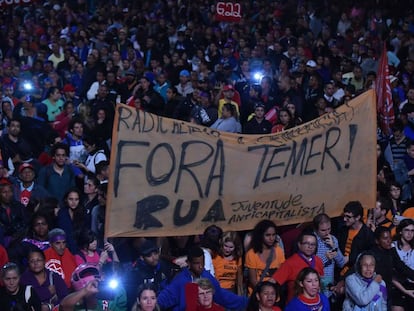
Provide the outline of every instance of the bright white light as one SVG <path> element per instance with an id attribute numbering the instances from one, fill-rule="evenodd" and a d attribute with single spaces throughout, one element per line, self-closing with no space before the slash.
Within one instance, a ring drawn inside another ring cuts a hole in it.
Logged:
<path id="1" fill-rule="evenodd" d="M 118 284 L 118 280 L 115 279 L 111 279 L 108 284 L 110 285 L 108 286 L 112 289 L 116 289 L 117 288 L 119 283 Z"/>
<path id="2" fill-rule="evenodd" d="M 260 72 L 255 72 L 253 76 L 255 81 L 260 82 L 261 82 L 262 77 L 263 79 L 263 74 Z"/>
<path id="3" fill-rule="evenodd" d="M 30 91 L 34 88 L 33 87 L 32 83 L 28 82 L 24 82 L 23 87 L 26 91 Z"/>

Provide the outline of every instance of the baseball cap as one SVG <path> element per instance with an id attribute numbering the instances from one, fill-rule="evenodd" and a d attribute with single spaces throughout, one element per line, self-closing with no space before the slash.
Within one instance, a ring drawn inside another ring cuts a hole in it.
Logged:
<path id="1" fill-rule="evenodd" d="M 190 74 L 188 70 L 181 70 L 179 74 L 181 76 L 191 77 L 190 76 Z"/>
<path id="2" fill-rule="evenodd" d="M 76 91 L 75 87 L 71 84 L 65 84 L 63 88 L 63 92 L 72 92 Z"/>
<path id="3" fill-rule="evenodd" d="M 309 60 L 308 62 L 307 60 L 306 66 L 313 68 L 316 68 L 317 66 L 316 62 L 313 60 Z"/>
<path id="4" fill-rule="evenodd" d="M 158 252 L 159 248 L 153 241 L 149 240 L 145 240 L 141 246 L 139 248 L 139 254 L 142 256 L 147 256 L 151 254 L 153 252 Z"/>
<path id="5" fill-rule="evenodd" d="M 71 278 L 71 283 L 73 288 L 77 291 L 81 290 L 83 288 L 90 282 L 94 280 L 99 280 L 101 279 L 101 275 L 99 270 L 97 266 L 91 263 L 84 263 L 80 265 L 73 271 Z"/>
<path id="6" fill-rule="evenodd" d="M 391 75 L 389 76 L 390 82 L 391 83 L 392 83 L 398 80 L 399 79 L 395 76 Z"/>
<path id="7" fill-rule="evenodd" d="M 226 84 L 223 88 L 223 91 L 231 91 L 229 90 L 234 91 L 234 89 L 233 85 L 229 84 L 227 86 Z"/>
<path id="8" fill-rule="evenodd" d="M 265 109 L 265 105 L 261 102 L 257 102 L 254 107 L 256 108 L 254 109 L 261 108 Z"/>
<path id="9" fill-rule="evenodd" d="M 34 167 L 29 163 L 22 163 L 19 168 L 19 173 L 21 173 L 24 169 L 29 168 L 33 170 L 34 172 Z"/>
<path id="10" fill-rule="evenodd" d="M 231 65 L 229 63 L 225 63 L 223 66 L 223 70 L 232 70 L 233 69 Z"/>
<path id="11" fill-rule="evenodd" d="M 131 69 L 127 70 L 125 73 L 125 75 L 128 75 L 135 76 L 136 74 L 135 70 Z"/>

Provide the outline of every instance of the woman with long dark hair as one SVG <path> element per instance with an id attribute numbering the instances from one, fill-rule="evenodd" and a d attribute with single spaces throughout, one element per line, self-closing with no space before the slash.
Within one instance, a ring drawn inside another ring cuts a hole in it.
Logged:
<path id="1" fill-rule="evenodd" d="M 59 210 L 57 218 L 57 227 L 63 229 L 66 233 L 66 240 L 69 250 L 74 254 L 78 253 L 77 252 L 76 236 L 80 233 L 84 226 L 85 213 L 84 208 L 80 203 L 80 190 L 74 188 L 68 191 L 67 191 L 64 197 L 64 206 Z"/>
<path id="2" fill-rule="evenodd" d="M 248 290 L 250 295 L 252 293 L 254 288 L 259 282 L 269 280 L 273 274 L 285 260 L 284 250 L 280 246 L 278 237 L 276 233 L 276 226 L 271 220 L 262 220 L 255 226 L 253 230 L 250 244 L 251 248 L 247 252 L 245 258 L 245 267 L 248 268 Z"/>
<path id="3" fill-rule="evenodd" d="M 300 271 L 295 281 L 295 291 L 296 295 L 288 304 L 285 309 L 287 311 L 305 311 L 310 310 L 329 311 L 330 307 L 329 302 L 327 298 L 324 294 L 320 292 L 320 277 L 317 271 L 310 267 L 306 267 Z"/>
<path id="4" fill-rule="evenodd" d="M 409 218 L 401 220 L 401 221 L 397 227 L 396 232 L 395 240 L 393 244 L 400 258 L 404 263 L 406 265 L 412 269 L 414 269 L 414 220 Z M 414 299 L 412 293 L 414 289 L 414 280 L 406 278 L 401 280 L 393 279 L 393 284 L 395 287 L 391 289 L 392 297 L 391 299 L 392 303 L 392 310 L 395 311 L 414 310 Z"/>
<path id="5" fill-rule="evenodd" d="M 246 311 L 281 311 L 280 307 L 277 306 L 276 303 L 280 298 L 279 288 L 278 285 L 269 281 L 265 281 L 257 284 L 255 290 L 250 298 L 248 306 Z"/>
<path id="6" fill-rule="evenodd" d="M 160 309 L 157 303 L 157 294 L 155 289 L 153 285 L 151 284 L 144 284 L 138 288 L 137 298 L 135 303 L 132 308 L 131 311 L 159 311 Z"/>
<path id="7" fill-rule="evenodd" d="M 277 122 L 272 128 L 272 133 L 277 133 L 286 130 L 295 126 L 294 122 L 295 122 L 290 110 L 286 108 L 281 108 L 278 113 L 278 118 Z"/>

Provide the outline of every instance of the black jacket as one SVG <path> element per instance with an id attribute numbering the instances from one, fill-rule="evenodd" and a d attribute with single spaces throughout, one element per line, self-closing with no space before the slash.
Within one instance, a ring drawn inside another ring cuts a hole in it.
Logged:
<path id="1" fill-rule="evenodd" d="M 388 250 L 380 248 L 377 245 L 371 250 L 374 255 L 376 260 L 376 273 L 381 275 L 386 284 L 388 290 L 392 287 L 392 277 L 394 276 L 403 280 L 407 278 L 414 279 L 414 271 L 405 264 L 400 258 L 395 248 L 392 248 Z"/>
<path id="2" fill-rule="evenodd" d="M 352 242 L 351 248 L 351 252 L 349 256 L 349 260 L 348 265 L 349 267 L 353 267 L 359 254 L 364 251 L 370 250 L 375 244 L 374 235 L 372 231 L 364 224 L 363 224 L 359 232 L 354 238 Z M 343 254 L 345 253 L 345 248 L 348 235 L 348 227 L 344 227 L 340 229 L 337 236 L 339 247 Z"/>

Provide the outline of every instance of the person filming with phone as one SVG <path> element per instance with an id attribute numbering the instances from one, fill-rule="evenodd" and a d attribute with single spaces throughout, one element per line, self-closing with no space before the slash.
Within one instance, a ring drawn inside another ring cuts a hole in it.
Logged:
<path id="1" fill-rule="evenodd" d="M 72 286 L 75 291 L 64 298 L 58 307 L 53 310 L 66 311 L 71 311 L 75 310 L 80 311 L 88 310 L 103 311 L 127 311 L 127 300 L 125 291 L 120 283 L 120 280 L 113 278 L 114 274 L 108 274 L 107 269 L 105 275 L 96 265 L 89 263 L 84 263 L 77 267 L 73 273 L 71 278 Z"/>
<path id="2" fill-rule="evenodd" d="M 341 268 L 348 262 L 349 258 L 348 256 L 344 256 L 338 246 L 338 241 L 336 237 L 331 234 L 331 219 L 327 214 L 321 213 L 314 217 L 313 224 L 314 231 L 317 238 L 317 251 L 316 255 L 322 259 L 324 266 L 324 275 L 321 279 L 321 289 L 325 295 L 329 298 L 331 302 L 334 302 L 337 293 L 340 289 L 335 286 L 336 283 L 334 277 L 335 266 Z"/>

